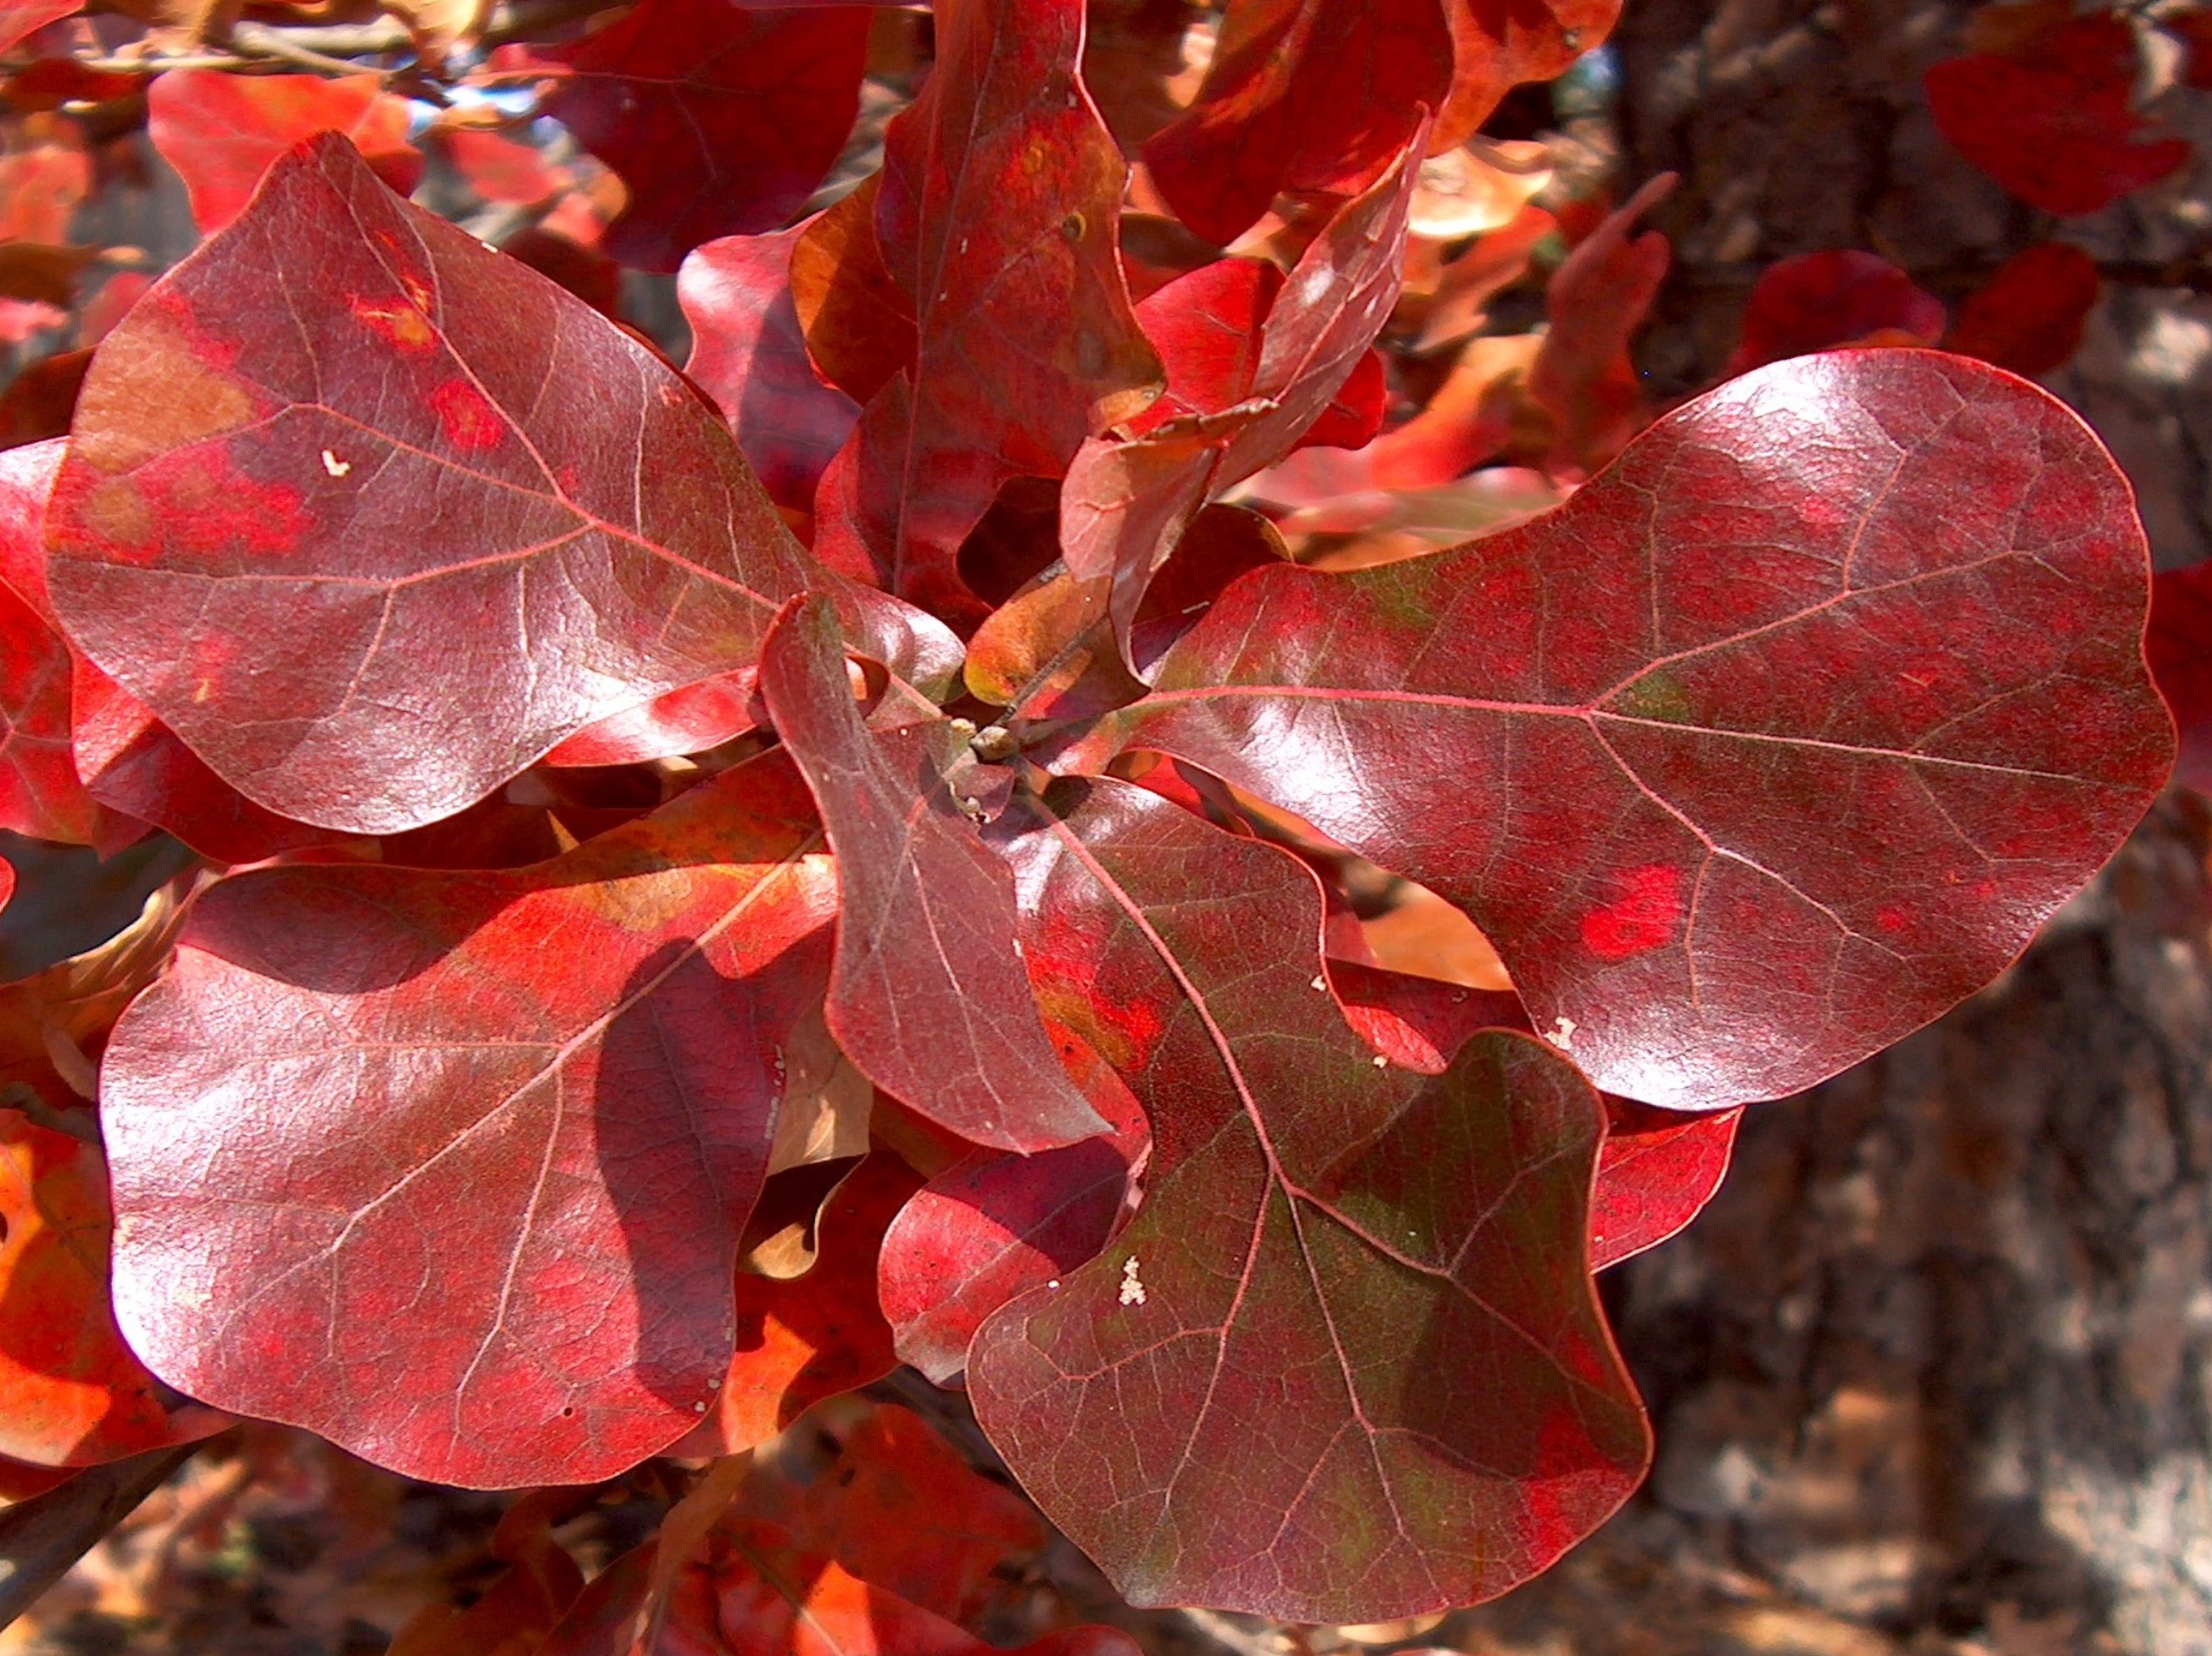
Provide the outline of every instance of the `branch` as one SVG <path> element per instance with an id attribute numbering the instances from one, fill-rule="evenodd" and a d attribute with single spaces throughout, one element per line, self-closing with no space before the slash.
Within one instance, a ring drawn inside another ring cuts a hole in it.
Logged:
<path id="1" fill-rule="evenodd" d="M 198 1442 L 85 1469 L 51 1491 L 0 1510 L 0 1628 L 11 1623 L 203 1446 Z"/>

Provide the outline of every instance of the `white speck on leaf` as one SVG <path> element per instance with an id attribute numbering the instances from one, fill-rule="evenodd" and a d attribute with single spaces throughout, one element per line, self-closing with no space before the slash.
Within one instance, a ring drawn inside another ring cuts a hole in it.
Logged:
<path id="1" fill-rule="evenodd" d="M 351 462 L 340 460 L 329 448 L 324 448 L 320 456 L 325 470 L 332 478 L 341 478 L 346 476 L 353 467 Z"/>
<path id="2" fill-rule="evenodd" d="M 1572 1036 L 1578 1026 L 1576 1021 L 1563 1015 L 1555 1018 L 1555 1029 L 1544 1034 L 1544 1038 L 1563 1051 L 1571 1050 Z"/>
<path id="3" fill-rule="evenodd" d="M 1122 1306 L 1141 1306 L 1146 1302 L 1146 1291 L 1139 1278 L 1139 1259 L 1133 1254 L 1125 1262 L 1123 1267 L 1123 1280 L 1120 1287 L 1119 1300 Z"/>
<path id="4" fill-rule="evenodd" d="M 1311 980 L 1310 987 L 1317 991 L 1326 992 L 1327 985 L 1323 976 L 1317 975 Z"/>
<path id="5" fill-rule="evenodd" d="M 1383 1068 L 1387 1066 L 1387 1060 L 1385 1056 L 1378 1054 L 1372 1057 L 1370 1061 L 1374 1067 Z"/>
<path id="6" fill-rule="evenodd" d="M 1048 1287 L 1054 1289 L 1058 1289 L 1060 1286 L 1060 1279 L 1048 1279 Z"/>

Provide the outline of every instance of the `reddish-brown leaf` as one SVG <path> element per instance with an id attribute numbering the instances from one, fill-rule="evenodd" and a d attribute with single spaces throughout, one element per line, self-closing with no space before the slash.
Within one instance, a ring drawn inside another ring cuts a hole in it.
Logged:
<path id="1" fill-rule="evenodd" d="M 994 830 L 1018 870 L 1028 961 L 1042 995 L 1112 1063 L 1146 1107 L 1156 1136 L 1141 1208 L 1103 1256 L 1004 1307 L 976 1335 L 967 1372 L 979 1419 L 1028 1491 L 1136 1604 L 1205 1604 L 1301 1621 L 1409 1615 L 1486 1598 L 1542 1568 L 1609 1513 L 1640 1477 L 1648 1446 L 1642 1414 L 1605 1329 L 1583 1254 L 1589 1190 L 1604 1122 L 1597 1096 L 1566 1061 L 1528 1035 L 1493 1031 L 1472 1038 L 1442 1077 L 1390 1067 L 1346 1028 L 1321 973 L 1321 892 L 1311 874 L 1281 849 L 1225 834 L 1145 790 L 1102 779 L 1065 782 Z"/>
<path id="2" fill-rule="evenodd" d="M 788 284 L 810 357 L 823 378 L 863 405 L 914 363 L 918 345 L 912 303 L 884 262 L 874 222 L 883 176 L 880 171 L 802 227 L 791 251 Z"/>
<path id="3" fill-rule="evenodd" d="M 2138 63 L 2136 37 L 2124 19 L 2100 11 L 2039 33 L 2011 55 L 1978 54 L 1941 61 L 1928 70 L 1923 86 L 1937 130 L 1960 154 L 2016 197 L 2046 211 L 2064 216 L 2092 213 L 2172 174 L 2189 158 L 2190 145 L 2178 137 L 2144 141 L 2147 125 L 2131 107 Z"/>
<path id="4" fill-rule="evenodd" d="M 941 719 L 883 739 L 866 729 L 853 701 L 832 613 L 820 598 L 805 598 L 787 609 L 763 648 L 759 685 L 777 731 L 813 788 L 836 860 L 841 910 L 826 1016 L 840 1046 L 866 1075 L 919 1112 L 975 1143 L 1031 1153 L 1108 1130 L 1063 1069 L 1039 1017 L 1015 947 L 1017 925 L 1011 879 L 956 801 L 945 775 L 966 752 L 966 737 Z"/>
<path id="5" fill-rule="evenodd" d="M 706 1419 L 671 1451 L 682 1455 L 721 1456 L 744 1452 L 781 1431 L 815 1403 L 880 1379 L 897 1366 L 891 1329 L 876 1300 L 877 1257 L 888 1227 L 918 1189 L 921 1178 L 898 1158 L 880 1151 L 871 1154 L 841 1183 L 817 1220 L 819 1242 L 813 1264 L 802 1275 L 787 1280 L 741 1271 L 736 1278 L 736 1350 Z"/>
<path id="6" fill-rule="evenodd" d="M 823 982 L 833 886 L 803 786 L 784 761 L 770 757 L 702 785 L 658 815 L 530 870 L 454 874 L 363 866 L 281 868 L 232 877 L 195 904 L 174 968 L 118 1024 L 103 1067 L 103 1112 L 118 1213 L 114 1293 L 119 1323 L 158 1374 L 219 1406 L 295 1423 L 407 1474 L 475 1486 L 594 1482 L 661 1449 L 696 1422 L 730 1362 L 736 1243 L 767 1165 L 782 1042 Z M 410 1330 L 404 1385 L 390 1370 L 395 1318 Z"/>
<path id="7" fill-rule="evenodd" d="M 9 0 L 0 6 L 0 52 L 10 49 L 40 27 L 71 15 L 82 9 L 81 0 Z"/>
<path id="8" fill-rule="evenodd" d="M 1125 167 L 1079 78 L 1084 11 L 1079 0 L 948 0 L 936 12 L 937 62 L 917 101 L 890 124 L 874 223 L 884 264 L 911 303 L 918 343 L 912 368 L 873 395 L 851 441 L 828 469 L 817 502 L 817 553 L 848 575 L 871 571 L 884 587 L 951 618 L 978 620 L 982 611 L 957 575 L 957 548 L 1008 478 L 1061 475 L 1085 439 L 1137 412 L 1151 399 L 1160 377 L 1157 358 L 1135 320 L 1115 247 Z"/>
<path id="9" fill-rule="evenodd" d="M 532 72 L 556 78 L 541 107 L 621 176 L 629 192 L 629 204 L 607 231 L 604 247 L 622 263 L 673 272 L 689 251 L 718 236 L 766 231 L 781 226 L 818 186 L 842 147 L 857 110 L 871 13 L 867 6 L 818 6 L 765 11 L 731 0 L 647 0 L 574 46 L 504 46 L 493 55 L 493 72 L 501 76 Z"/>
<path id="10" fill-rule="evenodd" d="M 94 843 L 100 831 L 100 808 L 79 780 L 70 749 L 70 651 L 58 633 L 46 589 L 43 539 L 46 499 L 63 458 L 64 443 L 51 441 L 0 452 L 0 827 L 42 838 L 80 843 Z"/>
<path id="11" fill-rule="evenodd" d="M 693 350 L 685 372 L 718 403 L 738 443 L 771 499 L 792 511 L 811 511 L 821 474 L 854 428 L 859 407 L 845 393 L 821 381 L 811 362 L 790 287 L 793 248 L 808 227 L 801 226 L 769 235 L 722 238 L 696 249 L 685 260 L 678 277 L 678 295 L 692 331 Z"/>
<path id="12" fill-rule="evenodd" d="M 898 1357 L 940 1385 L 954 1380 L 963 1368 L 975 1332 L 988 1317 L 1016 1296 L 1081 1264 L 1105 1245 L 1127 1195 L 1131 1169 L 1150 1146 L 1150 1131 L 1133 1094 L 1085 1043 L 1062 1033 L 1060 1050 L 1112 1133 L 1031 1156 L 976 1150 L 937 1175 L 907 1204 L 884 1236 L 878 1280 L 879 1301 L 895 1331 Z"/>
<path id="13" fill-rule="evenodd" d="M 543 762 L 555 767 L 619 765 L 705 752 L 756 727 L 756 670 L 750 667 L 704 679 L 587 726 L 555 747 Z"/>
<path id="14" fill-rule="evenodd" d="M 527 207 L 550 201 L 573 185 L 573 174 L 549 162 L 538 148 L 495 131 L 462 125 L 437 133 L 437 140 L 451 163 L 477 196 L 485 201 Z"/>
<path id="15" fill-rule="evenodd" d="M 1741 1111 L 1734 1110 L 1686 1116 L 1608 1097 L 1609 1129 L 1601 1153 L 1592 1199 L 1590 1245 L 1592 1269 L 1603 1269 L 1667 1240 L 1688 1224 L 1716 1191 L 1728 1167 Z"/>
<path id="16" fill-rule="evenodd" d="M 2064 365 L 2080 346 L 2087 316 L 2099 297 L 2102 283 L 2095 265 L 2086 253 L 2069 243 L 2050 242 L 2031 247 L 2009 259 L 1963 301 L 1945 347 L 2029 377 L 2050 373 Z"/>
<path id="17" fill-rule="evenodd" d="M 460 810 L 583 726 L 678 686 L 745 665 L 777 606 L 806 583 L 807 560 L 757 485 L 714 411 L 655 354 L 549 282 L 388 193 L 343 139 L 325 136 L 286 157 L 246 215 L 175 269 L 102 344 L 88 377 L 48 521 L 54 601 L 74 642 L 241 794 L 278 814 L 352 832 L 396 832 Z"/>
<path id="18" fill-rule="evenodd" d="M 1192 107 L 1151 138 L 1143 153 L 1152 178 L 1181 218 L 1199 234 L 1224 246 L 1255 222 L 1279 193 L 1290 190 L 1355 194 L 1373 183 L 1449 94 L 1454 81 L 1452 27 L 1437 0 L 1232 0 L 1205 81 Z"/>
<path id="19" fill-rule="evenodd" d="M 1627 350 L 1630 341 L 1641 327 L 1669 266 L 1672 252 L 1664 235 L 1655 230 L 1634 234 L 1637 220 L 1672 190 L 1675 175 L 1664 173 L 1648 181 L 1577 247 L 1552 277 L 1544 294 L 1549 326 L 1528 375 L 1530 401 L 1551 417 L 1556 429 L 1547 469 L 1573 479 L 1587 476 L 1609 461 L 1648 417 L 1642 387 Z"/>
<path id="20" fill-rule="evenodd" d="M 2179 731 L 2179 756 L 2175 779 L 2203 793 L 2212 794 L 2212 563 L 2160 573 L 2154 581 L 2145 650 L 2159 689 L 2168 706 Z"/>
<path id="21" fill-rule="evenodd" d="M 1942 302 L 1914 284 L 1907 274 L 1876 254 L 1855 249 L 1836 249 L 1784 259 L 1765 271 L 1749 295 L 1738 345 L 1723 372 L 1729 377 L 1790 356 L 1856 344 L 1934 344 L 1942 338 L 1947 320 Z"/>
<path id="22" fill-rule="evenodd" d="M 179 70 L 158 76 L 147 88 L 149 135 L 162 156 L 185 180 L 195 222 L 204 234 L 213 234 L 237 219 L 270 167 L 301 142 L 325 131 L 345 135 L 378 177 L 400 194 L 410 193 L 422 176 L 422 156 L 408 141 L 410 118 L 406 100 L 382 90 L 382 77 L 373 73 L 333 79 L 314 75 L 246 76 L 214 70 Z"/>
<path id="23" fill-rule="evenodd" d="M 0 1454 L 40 1466 L 81 1466 L 116 1459 L 202 1434 L 219 1420 L 173 1421 L 153 1377 L 120 1337 L 108 1297 L 109 1219 L 106 1171 L 99 1148 L 91 1142 L 34 1124 L 17 1110 L 0 1110 Z"/>
<path id="24" fill-rule="evenodd" d="M 1457 143 L 1476 130 L 1510 88 L 1523 82 L 1555 79 L 1584 53 L 1601 44 L 1620 16 L 1620 0 L 1450 0 L 1443 4 L 1452 33 L 1455 60 L 1453 88 L 1439 115 L 1437 141 Z"/>
<path id="25" fill-rule="evenodd" d="M 1135 740 L 1200 765 L 1460 904 L 1497 945 L 1540 1032 L 1559 1037 L 1603 1087 L 1654 1103 L 1708 1108 L 1796 1091 L 1909 1032 L 1992 977 L 2121 842 L 2166 775 L 2172 737 L 2139 659 L 2148 563 L 2126 481 L 2082 424 L 2047 395 L 1992 368 L 1940 353 L 1869 350 L 1794 359 L 1732 381 L 1660 421 L 1608 472 L 1545 518 L 1437 556 L 1333 577 L 1288 567 L 1244 576 L 1168 657 Z"/>

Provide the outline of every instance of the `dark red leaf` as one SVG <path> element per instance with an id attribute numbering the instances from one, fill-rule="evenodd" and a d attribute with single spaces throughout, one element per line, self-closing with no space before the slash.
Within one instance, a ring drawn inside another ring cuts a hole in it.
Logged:
<path id="1" fill-rule="evenodd" d="M 1088 1045 L 1073 1036 L 1060 1036 L 1060 1051 L 1112 1133 L 1031 1156 L 976 1150 L 939 1173 L 908 1202 L 884 1237 L 878 1281 L 880 1302 L 895 1331 L 898 1357 L 940 1385 L 953 1380 L 963 1370 L 975 1331 L 989 1315 L 1019 1294 L 1079 1265 L 1105 1245 L 1127 1193 L 1131 1169 L 1150 1146 L 1149 1128 L 1129 1089 Z"/>
<path id="2" fill-rule="evenodd" d="M 841 1183 L 817 1219 L 819 1245 L 813 1264 L 804 1274 L 787 1280 L 740 1271 L 735 1289 L 737 1349 L 706 1419 L 671 1450 L 679 1455 L 720 1456 L 744 1452 L 781 1431 L 817 1401 L 881 1379 L 896 1366 L 892 1330 L 878 1306 L 875 1289 L 878 1255 L 890 1226 L 920 1186 L 920 1177 L 896 1157 L 881 1151 L 872 1154 Z"/>
<path id="3" fill-rule="evenodd" d="M 1398 295 L 1408 204 L 1416 180 L 1419 135 L 1370 190 L 1341 209 L 1306 250 L 1279 295 L 1267 303 L 1273 281 L 1241 261 L 1206 267 L 1158 290 L 1140 313 L 1160 339 L 1176 418 L 1133 441 L 1097 437 L 1085 443 L 1070 466 L 1061 496 L 1061 548 L 1071 578 L 1096 587 L 1125 640 L 1152 581 L 1206 501 L 1283 456 L 1328 414 L 1352 375 L 1365 362 Z M 1268 303 L 1255 338 L 1255 313 Z"/>
<path id="4" fill-rule="evenodd" d="M 1715 1192 L 1726 1172 L 1741 1112 L 1736 1109 L 1687 1117 L 1608 1097 L 1609 1130 L 1601 1151 L 1591 1209 L 1591 1263 L 1593 1269 L 1604 1269 L 1669 1239 L 1689 1223 Z"/>
<path id="5" fill-rule="evenodd" d="M 1927 71 L 1923 86 L 1937 130 L 1968 161 L 2028 204 L 2063 216 L 2092 213 L 2172 174 L 2190 157 L 2190 145 L 2178 137 L 2142 142 L 2146 124 L 2131 107 L 2139 55 L 2134 34 L 2126 21 L 2107 12 L 2075 19 L 2036 36 L 2012 55 L 1979 54 L 1941 61 Z"/>
<path id="6" fill-rule="evenodd" d="M 501 253 L 535 270 L 607 317 L 618 319 L 621 308 L 622 277 L 621 268 L 599 247 L 586 246 L 542 225 L 526 226 L 500 245 Z"/>
<path id="7" fill-rule="evenodd" d="M 1178 215 L 1197 234 L 1224 246 L 1255 222 L 1279 192 L 1296 190 L 1353 195 L 1370 186 L 1413 137 L 1425 113 L 1441 107 L 1453 84 L 1453 32 L 1437 0 L 1231 0 L 1206 79 L 1192 107 L 1149 140 L 1143 153 L 1152 177 Z"/>
<path id="8" fill-rule="evenodd" d="M 820 380 L 811 362 L 790 287 L 793 247 L 808 227 L 802 226 L 773 234 L 721 239 L 700 247 L 685 259 L 677 290 L 694 338 L 687 374 L 715 400 L 770 498 L 790 510 L 811 511 L 821 474 L 853 429 L 860 410 L 852 398 Z"/>
<path id="9" fill-rule="evenodd" d="M 155 147 L 185 182 L 195 222 L 205 234 L 218 231 L 239 217 L 270 167 L 295 146 L 319 132 L 338 132 L 350 140 L 378 177 L 403 196 L 412 192 L 422 175 L 422 156 L 408 142 L 410 119 L 406 100 L 382 90 L 382 76 L 370 73 L 333 79 L 314 75 L 246 76 L 214 70 L 179 70 L 158 76 L 147 88 L 149 134 Z"/>
<path id="10" fill-rule="evenodd" d="M 1168 657 L 1135 740 L 1197 764 L 1461 905 L 1498 947 L 1540 1030 L 1559 1038 L 1603 1087 L 1654 1103 L 1704 1109 L 1796 1092 L 1917 1028 L 1993 976 L 2120 843 L 2166 776 L 2172 740 L 2139 661 L 2147 557 L 2124 478 L 2082 425 L 2051 398 L 1992 368 L 1934 352 L 1856 351 L 1795 359 L 1732 381 L 1655 424 L 1613 469 L 1544 518 L 1439 555 L 1334 577 L 1286 566 L 1243 577 Z"/>
<path id="11" fill-rule="evenodd" d="M 0 448 L 11 448 L 67 435 L 90 356 L 90 351 L 82 350 L 55 353 L 30 364 L 0 393 Z"/>
<path id="12" fill-rule="evenodd" d="M 844 144 L 856 113 L 871 15 L 867 6 L 823 6 L 769 11 L 726 0 L 647 0 L 574 46 L 502 46 L 492 56 L 492 71 L 503 78 L 530 72 L 558 77 L 540 106 L 621 176 L 629 192 L 629 204 L 606 232 L 605 249 L 619 261 L 648 270 L 673 272 L 690 250 L 719 236 L 770 230 L 782 224 L 819 185 Z"/>
<path id="13" fill-rule="evenodd" d="M 118 1023 L 104 1063 L 102 1111 L 118 1211 L 114 1299 L 125 1335 L 160 1375 L 218 1406 L 300 1424 L 409 1475 L 475 1486 L 594 1482 L 664 1447 L 696 1422 L 728 1367 L 732 1338 L 730 1283 L 739 1231 L 767 1166 L 782 1041 L 822 985 L 833 889 L 804 788 L 773 756 L 704 784 L 657 816 L 526 871 L 455 874 L 362 866 L 282 868 L 232 877 L 195 904 L 173 968 Z M 410 1329 L 404 1385 L 389 1368 L 396 1318 Z"/>
<path id="14" fill-rule="evenodd" d="M 586 724 L 747 661 L 778 605 L 805 585 L 808 566 L 712 410 L 658 356 L 550 283 L 388 193 L 343 140 L 325 136 L 283 161 L 246 216 L 179 266 L 108 337 L 89 373 L 49 524 L 54 601 L 75 642 L 238 791 L 279 814 L 353 832 L 396 832 L 461 809 Z"/>
<path id="15" fill-rule="evenodd" d="M 202 1434 L 224 1422 L 207 1410 L 188 1410 L 174 1420 L 161 1401 L 155 1380 L 118 1335 L 107 1291 L 109 1218 L 105 1166 L 94 1143 L 33 1123 L 17 1110 L 0 1110 L 0 1287 L 8 1311 L 0 1323 L 0 1454 L 40 1466 L 79 1466 L 113 1460 Z"/>
<path id="16" fill-rule="evenodd" d="M 757 671 L 750 667 L 714 677 L 667 693 L 643 705 L 603 719 L 568 738 L 546 755 L 544 763 L 555 767 L 620 765 L 704 752 L 754 728 Z"/>
<path id="17" fill-rule="evenodd" d="M 2212 794 L 2212 563 L 2160 573 L 2154 581 L 2146 652 L 2159 689 L 2168 705 L 2179 731 L 2179 756 L 2175 779 L 2201 793 Z"/>
<path id="18" fill-rule="evenodd" d="M 1125 168 L 1077 74 L 1084 20 L 1081 0 L 949 0 L 935 12 L 937 61 L 918 100 L 890 124 L 875 222 L 884 263 L 912 304 L 919 344 L 912 368 L 873 396 L 852 440 L 828 470 L 817 502 L 817 553 L 848 575 L 871 571 L 884 587 L 955 619 L 979 620 L 981 612 L 957 575 L 957 548 L 1008 478 L 1061 475 L 1085 439 L 1140 411 L 1157 389 L 1159 366 L 1133 315 L 1115 247 Z"/>
<path id="19" fill-rule="evenodd" d="M 2040 375 L 2063 367 L 2079 348 L 2088 314 L 2099 297 L 2102 283 L 2094 262 L 2077 247 L 2051 241 L 2032 247 L 2006 260 L 1984 285 L 1965 299 L 1945 347 L 2025 375 Z"/>
<path id="20" fill-rule="evenodd" d="M 820 598 L 805 599 L 787 610 L 763 648 L 760 688 L 776 729 L 814 789 L 836 859 L 842 912 L 826 1015 L 839 1045 L 865 1075 L 921 1114 L 975 1143 L 1030 1153 L 1108 1130 L 1063 1069 L 1042 1024 L 1015 949 L 1016 918 L 1010 877 L 954 801 L 944 774 L 966 752 L 966 736 L 942 720 L 882 740 L 866 729 L 853 701 L 833 615 Z"/>
<path id="21" fill-rule="evenodd" d="M 1389 1067 L 1346 1027 L 1321 972 L 1322 899 L 1312 874 L 1277 848 L 1225 834 L 1143 789 L 1106 780 L 1058 783 L 1038 807 L 999 825 L 1024 898 L 1025 949 L 1040 994 L 1115 1066 L 1146 1109 L 1156 1135 L 1143 1206 L 1103 1256 L 1005 1307 L 976 1336 L 967 1373 L 978 1417 L 1030 1494 L 1135 1604 L 1204 1604 L 1300 1621 L 1411 1615 L 1491 1597 L 1543 1568 L 1613 1511 L 1641 1476 L 1648 1445 L 1641 1412 L 1603 1324 L 1583 1255 L 1588 1194 L 1604 1121 L 1598 1099 L 1570 1063 L 1527 1035 L 1477 1035 L 1441 1078 Z"/>
<path id="22" fill-rule="evenodd" d="M 1739 344 L 1723 372 L 1730 377 L 1784 358 L 1854 344 L 1934 344 L 1942 338 L 1947 318 L 1942 302 L 1914 284 L 1904 271 L 1874 253 L 1851 249 L 1836 249 L 1784 259 L 1762 272 L 1747 301 Z"/>
<path id="23" fill-rule="evenodd" d="M 63 459 L 64 443 L 52 441 L 0 452 L 0 827 L 41 838 L 89 844 L 100 837 L 101 810 L 80 781 L 70 751 L 71 654 L 58 631 L 46 588 L 43 535 L 47 496 Z"/>
<path id="24" fill-rule="evenodd" d="M 97 802 L 168 831 L 215 861 L 252 862 L 334 839 L 332 831 L 313 827 L 267 811 L 228 785 L 138 701 L 90 663 L 80 657 L 74 663 L 71 731 L 76 771 Z"/>
<path id="25" fill-rule="evenodd" d="M 2182 76 L 2186 85 L 2200 89 L 2212 89 L 2212 9 L 2197 9 L 2174 15 L 2160 16 L 2158 27 L 2179 39 L 2187 52 Z"/>

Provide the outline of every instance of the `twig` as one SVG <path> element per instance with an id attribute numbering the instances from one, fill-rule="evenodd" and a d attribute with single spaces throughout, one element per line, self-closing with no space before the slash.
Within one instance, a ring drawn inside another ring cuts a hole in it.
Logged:
<path id="1" fill-rule="evenodd" d="M 283 27 L 244 21 L 234 26 L 225 43 L 231 50 L 204 49 L 180 55 L 134 57 L 117 55 L 77 60 L 88 68 L 106 73 L 151 75 L 178 69 L 254 69 L 284 63 L 324 73 L 358 74 L 366 60 L 411 52 L 412 38 L 400 20 L 386 17 L 372 23 Z M 486 46 L 538 37 L 550 29 L 611 9 L 610 0 L 501 0 L 477 38 Z"/>
<path id="2" fill-rule="evenodd" d="M 203 1446 L 196 1443 L 86 1469 L 54 1489 L 0 1511 L 0 1629 L 12 1623 L 87 1552 L 113 1529 Z"/>

